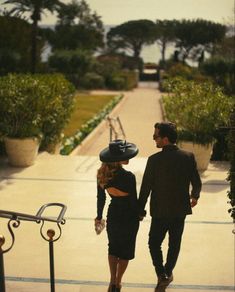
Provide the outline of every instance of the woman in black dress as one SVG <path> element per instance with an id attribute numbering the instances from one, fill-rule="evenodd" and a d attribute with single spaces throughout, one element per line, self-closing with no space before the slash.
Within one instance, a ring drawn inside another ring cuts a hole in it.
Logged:
<path id="1" fill-rule="evenodd" d="M 137 155 L 138 151 L 137 147 L 133 144 L 120 140 L 113 140 L 100 154 L 100 160 L 103 162 L 97 173 L 97 216 L 95 220 L 95 224 L 96 228 L 101 222 L 106 198 L 106 192 L 112 198 L 108 208 L 107 219 L 108 249 L 108 257 L 111 277 L 108 291 L 116 292 L 120 291 L 122 277 L 128 265 L 129 260 L 133 259 L 135 255 L 135 249 L 136 237 L 139 226 L 139 220 L 137 203 L 136 182 L 134 174 L 122 168 L 122 165 L 128 164 L 129 159 Z"/>

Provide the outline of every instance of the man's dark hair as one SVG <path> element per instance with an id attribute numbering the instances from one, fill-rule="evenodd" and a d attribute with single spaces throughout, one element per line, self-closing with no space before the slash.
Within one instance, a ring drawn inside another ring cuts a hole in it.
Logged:
<path id="1" fill-rule="evenodd" d="M 168 122 L 162 122 L 160 123 L 156 123 L 154 126 L 156 130 L 156 127 L 159 131 L 159 136 L 162 138 L 167 137 L 170 143 L 174 144 L 175 142 L 176 144 L 177 136 L 177 132 L 176 125 L 174 123 Z"/>

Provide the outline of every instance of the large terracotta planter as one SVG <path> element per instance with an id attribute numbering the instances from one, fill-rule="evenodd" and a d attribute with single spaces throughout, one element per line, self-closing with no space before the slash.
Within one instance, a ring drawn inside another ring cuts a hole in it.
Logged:
<path id="1" fill-rule="evenodd" d="M 197 169 L 200 171 L 205 171 L 208 167 L 210 160 L 210 156 L 211 158 L 213 144 L 212 143 L 207 145 L 198 144 L 190 142 L 182 141 L 181 140 L 178 144 L 178 146 L 182 149 L 193 153 L 195 157 L 195 159 L 197 163 Z"/>
<path id="2" fill-rule="evenodd" d="M 34 164 L 36 158 L 38 153 L 39 145 L 39 139 L 35 137 L 33 138 L 26 138 L 22 139 L 10 138 L 5 138 L 5 146 L 8 157 L 9 163 L 13 166 L 22 167 L 26 167 Z"/>

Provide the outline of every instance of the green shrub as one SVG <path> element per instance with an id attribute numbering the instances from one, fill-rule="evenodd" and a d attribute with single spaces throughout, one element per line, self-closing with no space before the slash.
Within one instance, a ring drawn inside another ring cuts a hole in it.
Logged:
<path id="1" fill-rule="evenodd" d="M 230 182 L 230 189 L 228 193 L 229 202 L 227 203 L 231 204 L 231 206 L 228 210 L 235 223 L 235 105 L 231 114 L 230 119 L 230 132 L 229 139 L 230 159 L 230 167 L 228 179 Z"/>
<path id="2" fill-rule="evenodd" d="M 168 73 L 170 77 L 181 77 L 188 80 L 192 79 L 193 73 L 193 68 L 192 68 L 189 66 L 182 63 L 176 63 L 170 67 L 167 72 Z"/>
<path id="3" fill-rule="evenodd" d="M 41 134 L 42 124 L 43 123 L 42 114 L 43 110 L 46 106 L 47 87 L 41 86 L 39 80 L 29 75 L 9 75 L 0 78 L 0 117 L 1 115 L 0 124 L 0 133 L 2 136 L 6 136 L 19 138 L 37 136 Z"/>
<path id="4" fill-rule="evenodd" d="M 136 87 L 138 83 L 138 74 L 136 70 L 132 70 L 124 69 L 125 63 L 128 59 L 127 57 L 119 55 L 106 55 L 104 56 L 99 56 L 94 64 L 93 68 L 94 72 L 104 77 L 105 81 L 105 86 L 110 89 L 117 90 L 129 90 Z"/>
<path id="5" fill-rule="evenodd" d="M 109 56 L 99 56 L 101 57 L 97 57 L 97 59 L 95 63 L 93 63 L 93 67 L 94 72 L 102 76 L 106 79 L 110 77 L 109 76 L 115 75 L 117 73 L 121 70 L 121 63 L 120 63 L 118 58 L 116 58 Z"/>
<path id="6" fill-rule="evenodd" d="M 69 81 L 65 79 L 63 75 L 57 74 L 52 75 L 43 75 L 39 76 L 41 82 L 43 86 L 47 87 L 46 106 L 44 109 L 42 114 L 43 118 L 42 130 L 43 138 L 41 144 L 41 149 L 45 149 L 51 144 L 57 143 L 61 138 L 63 130 L 68 122 L 73 110 L 74 102 L 74 97 L 75 89 L 73 85 Z"/>
<path id="7" fill-rule="evenodd" d="M 180 62 L 176 63 L 174 62 L 170 64 L 169 65 L 166 71 L 161 74 L 160 90 L 163 92 L 167 92 L 167 81 L 170 77 L 171 79 L 176 78 L 182 78 L 188 80 L 193 80 L 197 82 L 203 82 L 210 81 L 210 77 L 204 75 L 200 72 L 198 68 L 191 67 L 188 65 L 184 64 Z"/>
<path id="8" fill-rule="evenodd" d="M 49 57 L 49 66 L 57 72 L 59 72 L 67 74 L 73 74 L 75 73 L 80 75 L 81 76 L 88 72 L 91 67 L 91 65 L 93 61 L 91 54 L 92 53 L 82 50 L 70 50 L 72 51 L 66 50 L 63 50 L 59 51 L 55 51 L 53 55 Z"/>
<path id="9" fill-rule="evenodd" d="M 203 83 L 198 83 L 177 78 L 178 79 L 169 80 L 167 84 L 168 95 L 163 97 L 163 103 L 168 121 L 169 120 L 176 123 L 179 129 L 179 140 L 191 141 L 202 144 L 206 144 L 212 142 L 214 133 L 217 128 L 227 122 L 228 120 L 230 110 L 233 103 L 232 98 L 224 95 L 220 87 L 216 87 L 211 83 L 207 82 Z"/>
<path id="10" fill-rule="evenodd" d="M 81 80 L 81 81 L 80 85 L 85 88 L 87 89 L 91 89 L 104 88 L 105 83 L 104 81 L 104 77 L 101 76 L 95 73 L 89 72 L 85 74 L 85 75 Z"/>
<path id="11" fill-rule="evenodd" d="M 111 76 L 108 78 L 107 83 L 106 83 L 108 88 L 114 90 L 124 90 L 126 87 L 126 83 L 125 78 L 118 74 Z"/>
<path id="12" fill-rule="evenodd" d="M 202 72 L 212 77 L 217 84 L 224 87 L 226 92 L 232 94 L 230 93 L 235 93 L 235 59 L 212 58 L 211 58 L 202 64 L 201 69 Z"/>
<path id="13" fill-rule="evenodd" d="M 43 75 L 12 74 L 0 78 L 0 136 L 6 136 L 18 138 L 23 138 L 42 135 L 42 146 L 44 147 L 51 143 L 56 142 L 60 136 L 63 129 L 72 111 L 74 87 L 61 75 L 57 74 L 49 75 Z"/>
<path id="14" fill-rule="evenodd" d="M 130 90 L 137 87 L 138 83 L 139 77 L 138 71 L 134 70 L 131 71 L 127 70 L 123 70 L 120 72 L 120 76 L 124 78 L 125 80 L 125 90 Z"/>

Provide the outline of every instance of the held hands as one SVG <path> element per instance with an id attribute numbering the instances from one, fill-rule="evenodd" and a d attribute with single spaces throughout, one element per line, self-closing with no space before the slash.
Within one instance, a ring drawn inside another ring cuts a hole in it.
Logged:
<path id="1" fill-rule="evenodd" d="M 139 221 L 143 221 L 144 217 L 146 216 L 147 212 L 145 210 L 142 212 L 140 212 L 139 217 Z"/>

